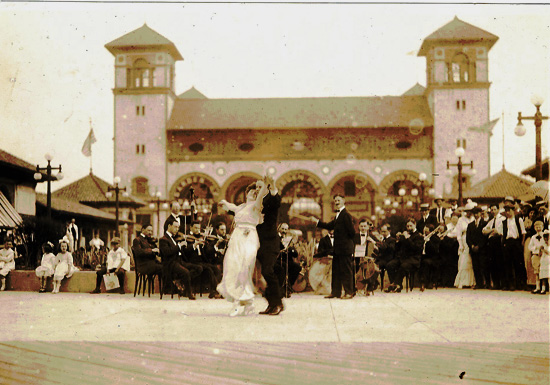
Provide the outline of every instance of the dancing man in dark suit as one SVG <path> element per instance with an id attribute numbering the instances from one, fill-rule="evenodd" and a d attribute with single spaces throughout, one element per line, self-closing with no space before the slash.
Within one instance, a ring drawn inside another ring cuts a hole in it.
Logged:
<path id="1" fill-rule="evenodd" d="M 175 237 L 179 230 L 179 222 L 175 221 L 168 225 L 167 230 L 164 235 L 159 241 L 159 247 L 162 260 L 164 282 L 173 282 L 176 286 L 180 295 L 185 295 L 191 300 L 195 299 L 191 289 L 191 279 L 199 276 L 202 272 L 202 267 L 198 265 L 189 264 L 182 261 L 182 254 L 181 246 L 176 242 Z"/>
<path id="2" fill-rule="evenodd" d="M 312 216 L 311 220 L 317 222 L 317 227 L 324 228 L 328 230 L 334 230 L 334 254 L 332 268 L 331 294 L 324 298 L 337 298 L 350 299 L 354 297 L 354 289 L 353 285 L 354 281 L 353 270 L 353 255 L 355 247 L 354 240 L 355 234 L 355 230 L 352 217 L 345 208 L 345 199 L 343 195 L 337 194 L 333 196 L 336 212 L 336 218 L 329 222 L 323 222 Z M 346 294 L 341 298 L 342 286 Z"/>
<path id="3" fill-rule="evenodd" d="M 257 225 L 257 231 L 260 243 L 260 247 L 257 253 L 257 259 L 261 265 L 261 271 L 267 285 L 265 291 L 265 296 L 268 302 L 267 308 L 258 314 L 269 315 L 279 315 L 284 309 L 280 289 L 280 283 L 274 271 L 274 266 L 280 251 L 280 239 L 277 229 L 277 223 L 278 211 L 281 204 L 281 197 L 279 193 L 272 177 L 266 175 L 265 182 L 268 187 L 268 192 L 264 198 L 262 204 L 262 208 L 263 222 Z M 256 181 L 258 192 L 263 186 L 263 181 Z"/>

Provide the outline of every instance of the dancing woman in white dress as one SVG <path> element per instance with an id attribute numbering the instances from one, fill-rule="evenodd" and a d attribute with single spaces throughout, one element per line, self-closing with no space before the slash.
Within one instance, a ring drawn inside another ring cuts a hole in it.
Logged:
<path id="1" fill-rule="evenodd" d="M 254 288 L 252 277 L 255 265 L 257 252 L 259 248 L 259 239 L 256 229 L 261 217 L 262 201 L 267 192 L 266 184 L 262 181 L 257 181 L 246 188 L 246 202 L 238 206 L 223 200 L 220 203 L 226 211 L 233 211 L 235 227 L 228 244 L 223 263 L 223 275 L 222 280 L 217 287 L 218 292 L 228 301 L 233 302 L 234 306 L 229 314 L 231 316 L 246 315 L 254 312 L 253 300 L 254 296 Z"/>

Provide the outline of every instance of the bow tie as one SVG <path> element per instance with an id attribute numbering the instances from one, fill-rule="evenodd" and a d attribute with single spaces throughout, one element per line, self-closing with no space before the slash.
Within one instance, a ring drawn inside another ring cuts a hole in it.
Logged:
<path id="1" fill-rule="evenodd" d="M 333 213 L 338 213 L 342 211 L 342 209 L 338 209 L 333 211 L 335 212 Z"/>
<path id="2" fill-rule="evenodd" d="M 361 237 L 366 236 L 367 236 L 367 234 L 361 233 L 360 235 Z"/>

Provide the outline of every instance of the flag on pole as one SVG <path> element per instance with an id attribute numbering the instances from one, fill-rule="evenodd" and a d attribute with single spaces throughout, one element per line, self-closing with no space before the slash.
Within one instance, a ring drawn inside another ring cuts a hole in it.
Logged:
<path id="1" fill-rule="evenodd" d="M 494 127 L 499 120 L 499 118 L 497 118 L 482 125 L 478 127 L 469 127 L 470 132 L 471 131 L 483 133 L 489 133 L 491 136 Z"/>
<path id="2" fill-rule="evenodd" d="M 89 134 L 86 139 L 84 143 L 81 151 L 86 157 L 90 157 L 92 152 L 91 145 L 97 141 L 93 131 L 93 128 L 91 128 Z"/>

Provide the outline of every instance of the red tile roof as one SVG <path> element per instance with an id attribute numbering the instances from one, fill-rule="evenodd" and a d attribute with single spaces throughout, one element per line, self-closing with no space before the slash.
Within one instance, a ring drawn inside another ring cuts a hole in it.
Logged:
<path id="1" fill-rule="evenodd" d="M 418 83 L 416 83 L 416 84 L 404 93 L 403 96 L 412 96 L 417 95 L 417 96 L 421 95 L 425 95 L 424 94 L 426 90 L 427 89 Z"/>
<path id="2" fill-rule="evenodd" d="M 144 24 L 143 26 L 120 37 L 106 44 L 105 47 L 114 55 L 126 49 L 133 49 L 131 50 L 140 49 L 149 50 L 154 49 L 167 50 L 175 60 L 183 60 L 183 58 L 174 44 L 169 40 Z"/>
<path id="3" fill-rule="evenodd" d="M 54 197 L 52 196 L 51 206 L 54 211 L 91 218 L 99 218 L 115 222 L 116 220 L 115 215 L 77 202 L 72 200 Z M 45 207 L 47 206 L 47 194 L 36 194 L 37 203 Z M 118 220 L 123 223 L 126 222 L 130 223 L 132 222 L 121 218 Z"/>
<path id="4" fill-rule="evenodd" d="M 7 152 L 0 149 L 0 163 L 4 163 L 21 168 L 25 169 L 26 170 L 36 172 L 36 166 L 29 163 Z"/>
<path id="5" fill-rule="evenodd" d="M 488 48 L 490 48 L 495 44 L 498 39 L 498 37 L 484 30 L 463 21 L 455 17 L 454 19 L 425 38 L 419 51 L 417 56 L 426 56 L 432 45 L 436 44 L 458 42 L 479 42 L 487 44 Z"/>
<path id="6" fill-rule="evenodd" d="M 263 128 L 336 128 L 359 127 L 367 128 L 408 127 L 412 119 L 421 119 L 424 123 L 424 127 L 433 127 L 433 120 L 426 97 L 417 96 L 350 97 L 302 98 L 236 99 L 180 99 L 176 100 L 167 128 L 172 129 L 221 129 L 225 128 L 240 129 Z"/>
<path id="7" fill-rule="evenodd" d="M 115 187 L 100 178 L 92 174 L 90 174 L 85 177 L 78 180 L 52 193 L 53 197 L 69 200 L 82 203 L 115 203 L 115 197 L 108 198 L 104 195 L 108 190 L 109 185 L 111 188 Z M 122 205 L 139 207 L 145 205 L 146 203 L 132 196 L 125 197 L 121 194 L 119 194 L 119 201 Z"/>
<path id="8" fill-rule="evenodd" d="M 475 201 L 475 198 L 503 198 L 507 196 L 519 197 L 524 194 L 533 183 L 519 176 L 513 174 L 503 169 L 498 173 L 480 182 L 473 186 L 464 193 L 464 198 L 471 198 Z"/>

